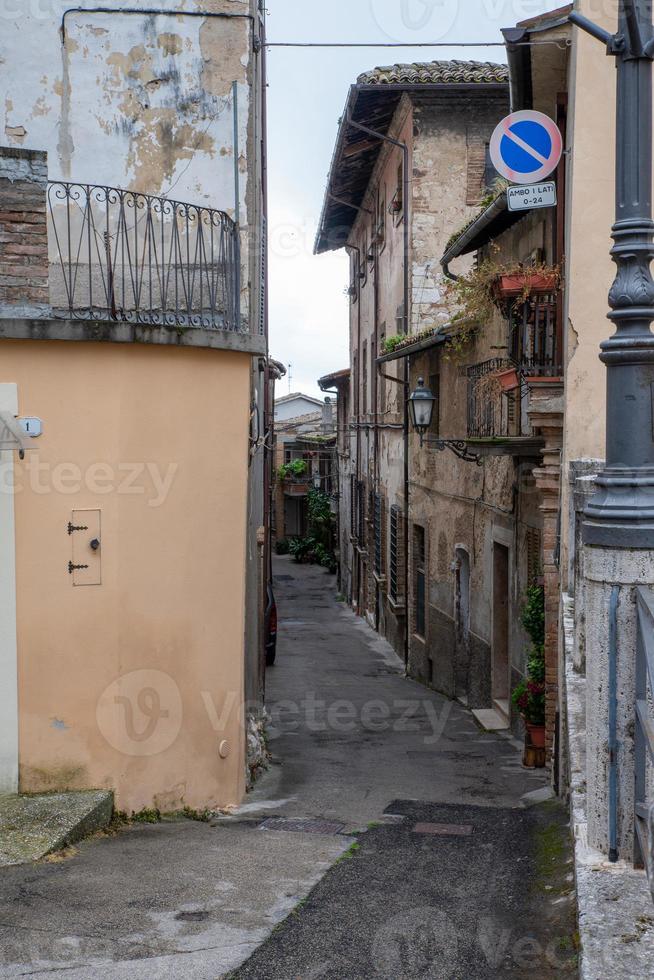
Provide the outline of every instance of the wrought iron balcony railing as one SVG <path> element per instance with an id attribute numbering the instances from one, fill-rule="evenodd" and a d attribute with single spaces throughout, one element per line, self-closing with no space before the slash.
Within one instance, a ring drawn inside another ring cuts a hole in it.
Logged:
<path id="1" fill-rule="evenodd" d="M 508 349 L 511 356 L 507 358 L 493 358 L 467 368 L 468 393 L 467 406 L 468 438 L 506 438 L 526 436 L 530 434 L 527 412 L 529 401 L 529 379 L 555 378 L 562 375 L 557 297 L 548 295 L 536 295 L 526 301 L 513 303 L 508 310 Z M 512 380 L 506 377 L 511 370 L 515 376 Z"/>
<path id="2" fill-rule="evenodd" d="M 469 438 L 481 438 L 506 437 L 519 434 L 520 396 L 514 392 L 506 393 L 495 380 L 500 372 L 514 367 L 514 362 L 505 358 L 493 358 L 467 368 L 467 433 Z"/>
<path id="3" fill-rule="evenodd" d="M 51 181 L 48 188 L 51 305 L 56 313 L 65 317 L 176 327 L 199 327 L 237 331 L 243 330 L 240 311 L 240 263 L 238 229 L 233 220 L 223 211 L 111 187 Z"/>
<path id="4" fill-rule="evenodd" d="M 535 295 L 524 302 L 515 302 L 508 308 L 510 351 L 514 364 L 520 365 L 525 375 L 540 376 L 553 376 L 561 374 L 561 357 L 558 324 L 558 305 L 556 295 Z"/>

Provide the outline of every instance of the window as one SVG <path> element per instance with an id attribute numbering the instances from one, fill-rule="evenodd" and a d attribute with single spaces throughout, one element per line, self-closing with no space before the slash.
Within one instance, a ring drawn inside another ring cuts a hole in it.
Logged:
<path id="1" fill-rule="evenodd" d="M 368 243 L 368 233 L 367 229 L 363 236 L 362 245 L 362 250 L 359 262 L 359 276 L 360 288 L 363 288 L 366 284 L 368 276 L 368 272 L 367 257 L 369 248 Z"/>
<path id="2" fill-rule="evenodd" d="M 437 437 L 440 435 L 440 374 L 434 374 L 430 376 L 429 385 L 431 391 L 435 398 L 433 410 L 431 429 L 431 433 Z"/>
<path id="3" fill-rule="evenodd" d="M 378 402 L 376 410 L 381 416 L 386 412 L 386 379 L 383 373 L 376 373 L 377 382 Z M 386 323 L 381 323 L 379 339 L 379 351 L 383 353 L 386 336 Z"/>
<path id="4" fill-rule="evenodd" d="M 465 640 L 469 631 L 470 617 L 470 559 L 467 551 L 462 548 L 456 548 L 456 553 L 455 611 L 455 621 L 457 636 L 460 642 Z"/>
<path id="5" fill-rule="evenodd" d="M 383 518 L 384 502 L 382 496 L 377 493 L 374 496 L 374 569 L 376 575 L 381 578 L 384 571 L 383 564 Z"/>
<path id="6" fill-rule="evenodd" d="M 404 311 L 404 305 L 403 303 L 398 306 L 396 313 L 396 333 L 401 336 L 407 332 Z"/>
<path id="7" fill-rule="evenodd" d="M 357 517 L 356 536 L 360 547 L 365 547 L 366 539 L 366 490 L 365 485 L 362 481 L 358 481 L 357 486 Z"/>
<path id="8" fill-rule="evenodd" d="M 418 525 L 414 525 L 413 536 L 413 558 L 415 597 L 414 602 L 414 630 L 417 635 L 424 638 L 426 625 L 426 588 L 425 533 L 424 528 Z"/>
<path id="9" fill-rule="evenodd" d="M 470 206 L 478 206 L 488 189 L 493 183 L 497 175 L 490 163 L 487 138 L 479 133 L 477 124 L 472 124 L 467 134 L 467 174 L 466 203 Z"/>
<path id="10" fill-rule="evenodd" d="M 350 284 L 349 293 L 352 303 L 358 302 L 360 287 L 360 259 L 358 249 L 353 249 L 350 253 Z"/>
<path id="11" fill-rule="evenodd" d="M 485 150 L 485 162 L 484 185 L 484 189 L 487 191 L 493 188 L 495 182 L 499 176 L 491 160 L 490 143 L 486 143 Z"/>
<path id="12" fill-rule="evenodd" d="M 383 187 L 379 192 L 378 203 L 378 211 L 376 235 L 376 240 L 378 253 L 384 250 L 386 239 L 386 191 Z"/>
<path id="13" fill-rule="evenodd" d="M 403 163 L 399 164 L 397 172 L 397 183 L 395 192 L 389 209 L 394 217 L 396 226 L 401 221 L 404 204 L 404 190 Z"/>
<path id="14" fill-rule="evenodd" d="M 526 535 L 527 577 L 528 583 L 530 587 L 538 584 L 542 576 L 542 533 L 540 529 L 534 528 L 527 528 Z"/>
<path id="15" fill-rule="evenodd" d="M 392 600 L 397 604 L 403 601 L 402 578 L 401 574 L 403 546 L 403 519 L 400 507 L 393 505 L 390 512 L 389 557 L 389 594 Z"/>
<path id="16" fill-rule="evenodd" d="M 358 513 L 357 504 L 357 485 L 356 477 L 352 475 L 350 478 L 350 532 L 353 539 L 356 539 L 356 526 Z"/>
<path id="17" fill-rule="evenodd" d="M 368 353 L 367 342 L 364 342 L 362 346 L 362 414 L 365 415 L 368 410 Z"/>

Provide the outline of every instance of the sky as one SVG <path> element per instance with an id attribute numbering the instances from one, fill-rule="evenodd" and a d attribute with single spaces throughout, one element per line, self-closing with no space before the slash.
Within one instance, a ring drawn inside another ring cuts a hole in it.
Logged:
<path id="1" fill-rule="evenodd" d="M 348 263 L 345 250 L 314 257 L 313 246 L 339 121 L 349 88 L 360 73 L 378 65 L 449 58 L 506 61 L 503 47 L 447 48 L 294 49 L 273 47 L 268 53 L 269 175 L 270 355 L 291 367 L 290 390 L 321 396 L 316 382 L 320 376 L 348 366 Z M 268 0 L 268 41 L 288 41 L 415 43 L 502 41 L 500 29 L 561 5 L 561 0 L 387 0 Z M 278 396 L 289 392 L 288 376 L 277 387 Z"/>

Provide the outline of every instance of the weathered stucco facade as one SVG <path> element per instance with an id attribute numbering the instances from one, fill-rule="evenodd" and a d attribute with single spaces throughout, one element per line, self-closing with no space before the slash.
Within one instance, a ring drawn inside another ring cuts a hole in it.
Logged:
<path id="1" fill-rule="evenodd" d="M 456 62 L 380 69 L 361 76 L 349 99 L 347 112 L 360 124 L 377 129 L 365 113 L 373 111 L 367 99 L 374 99 L 375 115 L 388 121 L 383 133 L 407 147 L 409 196 L 406 200 L 402 148 L 387 141 L 375 143 L 342 124 L 317 244 L 318 249 L 345 244 L 351 256 L 350 383 L 340 459 L 341 586 L 357 611 L 387 637 L 415 677 L 453 696 L 456 688 L 451 653 L 444 648 L 445 633 L 454 633 L 441 620 L 453 616 L 454 592 L 450 563 L 455 559 L 455 542 L 445 540 L 453 523 L 443 479 L 478 494 L 479 475 L 466 468 L 460 473 L 428 450 L 420 451 L 415 435 L 409 438 L 409 581 L 405 569 L 405 512 L 404 360 L 379 364 L 387 341 L 405 335 L 404 268 L 405 220 L 409 229 L 408 324 L 411 337 L 435 330 L 450 318 L 447 282 L 438 262 L 452 233 L 474 215 L 486 190 L 486 149 L 493 127 L 509 107 L 505 68 Z M 414 620 L 413 531 L 424 528 L 429 604 L 425 635 L 418 635 Z M 354 217 L 336 209 L 346 194 L 359 211 Z M 460 523 L 471 522 L 464 506 Z M 409 646 L 406 650 L 406 616 L 409 620 Z"/>
<path id="2" fill-rule="evenodd" d="M 239 802 L 247 780 L 246 728 L 254 740 L 263 697 L 263 615 L 267 569 L 266 530 L 265 426 L 269 418 L 262 228 L 264 211 L 262 21 L 258 2 L 210 2 L 182 12 L 147 14 L 119 2 L 115 11 L 70 11 L 63 26 L 54 13 L 20 12 L 0 39 L 5 86 L 0 228 L 0 381 L 14 414 L 40 416 L 44 430 L 23 462 L 2 453 L 6 481 L 14 472 L 16 618 L 13 667 L 5 645 L 0 665 L 9 692 L 2 733 L 16 747 L 0 775 L 3 788 L 27 791 L 98 787 L 113 789 L 122 810 L 205 808 Z M 116 246 L 132 233 L 144 256 L 150 246 L 143 230 L 153 214 L 169 230 L 177 221 L 179 241 L 220 242 L 221 253 L 179 252 L 165 260 L 176 284 L 220 282 L 230 310 L 213 297 L 153 299 L 154 273 L 120 306 L 118 279 L 137 268 Z M 117 213 L 105 230 L 89 224 L 92 299 L 78 305 L 78 295 L 53 295 L 53 281 L 76 258 L 70 242 L 56 235 L 62 199 L 66 207 Z M 64 198 L 46 194 L 45 157 L 51 188 L 64 188 Z M 170 211 L 169 200 L 192 202 Z"/>

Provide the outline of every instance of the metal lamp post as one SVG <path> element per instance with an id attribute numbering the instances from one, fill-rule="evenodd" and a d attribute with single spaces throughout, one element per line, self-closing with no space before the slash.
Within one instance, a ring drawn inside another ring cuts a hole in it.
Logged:
<path id="1" fill-rule="evenodd" d="M 617 266 L 617 276 L 609 294 L 610 318 L 617 331 L 601 345 L 601 360 L 607 365 L 606 466 L 597 479 L 597 489 L 585 509 L 584 540 L 586 544 L 614 548 L 654 548 L 654 336 L 649 328 L 654 318 L 654 283 L 649 266 L 654 256 L 654 224 L 652 217 L 652 59 L 654 55 L 654 32 L 652 24 L 652 0 L 620 0 L 618 34 L 612 35 L 577 12 L 570 13 L 570 21 L 606 44 L 608 53 L 617 60 L 616 221 L 611 234 L 615 242 L 611 255 Z"/>

